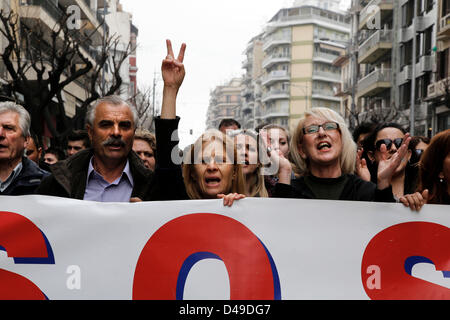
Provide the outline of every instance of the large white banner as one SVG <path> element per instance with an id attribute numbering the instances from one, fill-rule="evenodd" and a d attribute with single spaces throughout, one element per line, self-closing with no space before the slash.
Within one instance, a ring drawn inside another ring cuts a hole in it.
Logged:
<path id="1" fill-rule="evenodd" d="M 133 204 L 99 203 L 41 196 L 11 197 L 1 196 L 0 201 L 0 298 L 67 299 L 242 299 L 270 300 L 331 299 L 450 299 L 450 206 L 425 205 L 420 212 L 413 212 L 399 204 L 315 200 L 245 199 L 235 202 L 232 208 L 224 207 L 221 200 L 211 200 L 137 203 Z"/>

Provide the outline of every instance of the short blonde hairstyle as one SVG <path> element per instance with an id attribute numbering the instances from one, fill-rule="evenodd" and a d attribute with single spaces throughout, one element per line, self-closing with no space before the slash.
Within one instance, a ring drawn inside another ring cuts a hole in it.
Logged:
<path id="1" fill-rule="evenodd" d="M 339 123 L 342 145 L 342 150 L 340 158 L 340 162 L 342 174 L 353 174 L 355 171 L 357 147 L 347 126 L 344 119 L 336 112 L 328 108 L 318 107 L 306 112 L 299 122 L 292 137 L 290 149 L 292 160 L 299 170 L 305 174 L 310 173 L 309 163 L 308 159 L 303 159 L 298 150 L 299 146 L 303 141 L 303 130 L 305 121 L 307 117 L 316 117 L 328 121 L 333 121 Z"/>
<path id="2" fill-rule="evenodd" d="M 194 144 L 189 147 L 184 157 L 184 162 L 182 167 L 184 180 L 186 191 L 190 199 L 203 199 L 201 191 L 197 182 L 193 178 L 193 174 L 195 163 L 198 163 L 198 159 L 202 157 L 201 152 L 205 146 L 215 141 L 221 142 L 228 157 L 233 162 L 229 165 L 233 165 L 234 173 L 231 177 L 232 181 L 230 190 L 226 193 L 234 193 L 245 194 L 245 182 L 241 165 L 237 163 L 237 154 L 236 147 L 233 140 L 224 133 L 215 129 L 208 130 L 199 137 Z"/>

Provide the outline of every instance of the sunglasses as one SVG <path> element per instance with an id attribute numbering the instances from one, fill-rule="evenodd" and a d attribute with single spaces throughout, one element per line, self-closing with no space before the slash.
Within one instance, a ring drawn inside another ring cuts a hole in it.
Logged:
<path id="1" fill-rule="evenodd" d="M 311 125 L 304 128 L 303 129 L 303 133 L 306 134 L 313 134 L 319 132 L 320 128 L 323 128 L 325 131 L 336 130 L 340 128 L 338 123 L 334 122 L 327 122 L 321 125 Z"/>
<path id="2" fill-rule="evenodd" d="M 403 138 L 398 138 L 393 140 L 389 139 L 382 139 L 377 141 L 375 145 L 376 149 L 376 150 L 380 151 L 381 147 L 382 144 L 386 145 L 387 150 L 390 150 L 392 146 L 393 143 L 396 147 L 398 149 L 400 148 L 403 142 Z"/>

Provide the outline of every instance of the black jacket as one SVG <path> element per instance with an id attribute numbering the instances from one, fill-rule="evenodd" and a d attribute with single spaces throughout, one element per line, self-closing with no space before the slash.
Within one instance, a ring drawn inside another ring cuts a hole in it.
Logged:
<path id="1" fill-rule="evenodd" d="M 131 197 L 137 197 L 145 201 L 160 200 L 178 200 L 186 198 L 186 194 L 180 194 L 181 186 L 176 185 L 182 175 L 180 166 L 162 166 L 158 164 L 168 164 L 167 159 L 170 159 L 172 150 L 177 148 L 178 141 L 171 141 L 170 138 L 173 131 L 178 127 L 179 117 L 175 120 L 166 120 L 156 119 L 157 156 L 155 173 L 146 168 L 140 158 L 132 150 L 128 157 L 131 173 L 133 177 L 134 183 Z M 59 162 L 51 166 L 52 175 L 42 181 L 41 185 L 36 192 L 45 195 L 71 198 L 76 199 L 83 199 L 86 187 L 87 177 L 89 162 L 93 154 L 93 149 L 87 149 L 79 152 L 67 159 Z"/>
<path id="2" fill-rule="evenodd" d="M 347 181 L 342 192 L 339 200 L 358 201 L 394 202 L 396 201 L 393 196 L 391 187 L 379 191 L 374 183 L 365 181 L 355 175 L 349 174 L 347 176 Z M 292 180 L 290 185 L 279 183 L 275 186 L 275 192 L 274 197 L 279 198 L 291 198 L 312 199 L 316 199 L 316 198 L 312 191 L 305 182 L 304 177 L 300 177 L 300 178 Z"/>
<path id="3" fill-rule="evenodd" d="M 38 167 L 36 163 L 25 157 L 22 157 L 22 163 L 23 167 L 20 173 L 4 191 L 0 193 L 0 195 L 16 196 L 23 195 L 28 195 L 35 194 L 37 189 L 41 182 L 45 177 L 49 176 L 49 172 L 46 171 Z"/>

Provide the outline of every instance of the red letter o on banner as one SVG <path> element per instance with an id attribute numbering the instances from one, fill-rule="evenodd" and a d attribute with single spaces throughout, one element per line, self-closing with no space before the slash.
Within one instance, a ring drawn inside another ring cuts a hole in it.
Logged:
<path id="1" fill-rule="evenodd" d="M 370 242 L 366 248 L 362 262 L 362 281 L 367 295 L 372 299 L 450 299 L 450 289 L 411 276 L 412 262 L 426 262 L 433 263 L 438 271 L 442 271 L 444 276 L 448 277 L 448 271 L 450 271 L 450 229 L 439 224 L 424 222 L 409 222 L 390 227 L 377 234 Z M 367 285 L 369 275 L 367 271 L 370 266 L 378 266 L 380 271 L 380 284 L 378 288 L 374 288 Z"/>
<path id="2" fill-rule="evenodd" d="M 0 212 L 0 249 L 4 250 L 8 253 L 8 257 L 13 257 L 15 262 L 22 264 L 32 263 L 53 264 L 54 262 L 53 254 L 44 234 L 27 218 L 18 214 L 9 212 Z M 26 300 L 46 300 L 46 297 L 37 286 L 27 279 L 14 273 L 0 269 L 0 300 L 11 300 L 15 299 Z"/>
<path id="3" fill-rule="evenodd" d="M 269 254 L 262 243 L 251 231 L 238 221 L 221 215 L 211 214 L 194 214 L 180 217 L 169 222 L 160 228 L 149 240 L 140 255 L 136 268 L 133 286 L 133 299 L 173 300 L 183 295 L 176 291 L 184 286 L 179 285 L 181 272 L 187 261 L 197 254 L 209 257 L 216 256 L 224 262 L 228 272 L 230 283 L 230 299 L 243 300 L 271 300 L 279 298 L 280 294 L 279 281 L 275 266 Z"/>

